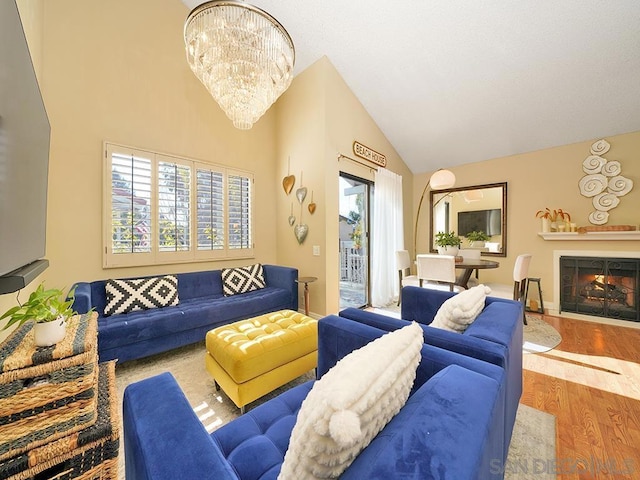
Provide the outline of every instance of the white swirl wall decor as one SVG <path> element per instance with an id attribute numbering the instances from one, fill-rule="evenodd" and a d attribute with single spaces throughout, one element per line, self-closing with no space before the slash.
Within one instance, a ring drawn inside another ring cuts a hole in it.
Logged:
<path id="1" fill-rule="evenodd" d="M 590 213 L 588 218 L 591 223 L 597 225 L 602 225 L 608 222 L 609 216 L 609 211 L 619 205 L 621 197 L 630 192 L 633 187 L 633 181 L 621 175 L 622 169 L 619 161 L 610 161 L 601 156 L 609 151 L 611 146 L 605 139 L 600 139 L 592 144 L 590 148 L 590 154 L 582 163 L 582 168 L 585 174 L 579 181 L 579 188 L 582 195 L 588 198 L 592 198 L 592 204 L 596 210 Z"/>
<path id="2" fill-rule="evenodd" d="M 592 224 L 597 225 L 601 225 L 607 223 L 609 217 L 609 213 L 608 212 L 600 211 L 595 211 L 589 214 L 589 220 Z"/>
<path id="3" fill-rule="evenodd" d="M 616 176 L 609 179 L 608 186 L 609 191 L 614 194 L 618 196 L 623 196 L 630 192 L 633 186 L 633 182 L 632 180 L 622 176 Z"/>
<path id="4" fill-rule="evenodd" d="M 608 161 L 602 157 L 595 155 L 591 155 L 586 158 L 583 162 L 583 171 L 587 174 L 596 174 L 601 172 L 603 165 Z"/>
<path id="5" fill-rule="evenodd" d="M 592 202 L 595 209 L 601 211 L 608 211 L 614 208 L 618 205 L 620 201 L 619 197 L 612 193 L 601 193 L 592 198 Z"/>
<path id="6" fill-rule="evenodd" d="M 595 155 L 600 155 L 605 153 L 609 151 L 610 147 L 610 145 L 605 139 L 601 139 L 594 143 L 593 143 L 590 149 L 591 153 Z"/>
<path id="7" fill-rule="evenodd" d="M 606 176 L 611 177 L 619 175 L 621 172 L 621 167 L 619 162 L 617 161 L 607 161 L 607 163 L 602 166 L 602 171 L 600 172 Z"/>
<path id="8" fill-rule="evenodd" d="M 601 174 L 593 174 L 591 175 L 587 175 L 582 178 L 579 183 L 580 191 L 583 196 L 588 197 L 593 197 L 603 192 L 607 188 L 608 184 L 608 178 Z"/>

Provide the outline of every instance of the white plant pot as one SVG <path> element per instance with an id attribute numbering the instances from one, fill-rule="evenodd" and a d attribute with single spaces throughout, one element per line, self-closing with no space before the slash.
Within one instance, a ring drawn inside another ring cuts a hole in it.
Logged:
<path id="1" fill-rule="evenodd" d="M 473 248 L 484 248 L 485 246 L 485 241 L 471 241 L 470 243 L 470 247 Z"/>
<path id="2" fill-rule="evenodd" d="M 437 249 L 439 254 L 444 255 L 450 255 L 455 256 L 457 255 L 459 251 L 459 247 L 455 246 L 438 246 Z"/>
<path id="3" fill-rule="evenodd" d="M 542 230 L 540 230 L 544 233 L 546 233 L 550 232 L 551 228 L 551 223 L 549 219 L 547 218 L 541 218 L 541 226 Z"/>
<path id="4" fill-rule="evenodd" d="M 51 346 L 63 340 L 66 333 L 66 323 L 64 317 L 59 317 L 55 320 L 50 322 L 36 323 L 34 327 L 35 344 L 39 347 L 46 347 Z"/>

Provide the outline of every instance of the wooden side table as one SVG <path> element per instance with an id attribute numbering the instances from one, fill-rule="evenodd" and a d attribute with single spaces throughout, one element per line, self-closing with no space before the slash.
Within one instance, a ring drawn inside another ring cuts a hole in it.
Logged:
<path id="1" fill-rule="evenodd" d="M 304 297 L 305 311 L 305 315 L 309 316 L 309 291 L 308 284 L 313 282 L 317 280 L 317 277 L 313 277 L 309 276 L 310 277 L 299 277 L 296 281 L 298 284 L 303 283 L 304 285 Z"/>

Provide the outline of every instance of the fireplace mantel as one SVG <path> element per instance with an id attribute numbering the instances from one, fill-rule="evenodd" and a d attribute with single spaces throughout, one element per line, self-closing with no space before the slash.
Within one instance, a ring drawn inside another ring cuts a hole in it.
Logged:
<path id="1" fill-rule="evenodd" d="M 597 232 L 588 232 L 584 233 L 570 232 L 540 232 L 537 234 L 547 241 L 560 240 L 580 241 L 597 240 L 640 240 L 640 231 L 601 231 Z"/>

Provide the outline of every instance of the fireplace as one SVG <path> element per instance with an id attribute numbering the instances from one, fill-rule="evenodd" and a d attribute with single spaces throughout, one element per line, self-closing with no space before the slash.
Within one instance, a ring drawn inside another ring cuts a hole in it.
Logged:
<path id="1" fill-rule="evenodd" d="M 570 312 L 603 317 L 640 322 L 639 295 L 638 287 L 640 283 L 640 258 L 614 258 L 567 256 L 560 256 L 560 299 L 559 312 Z"/>

